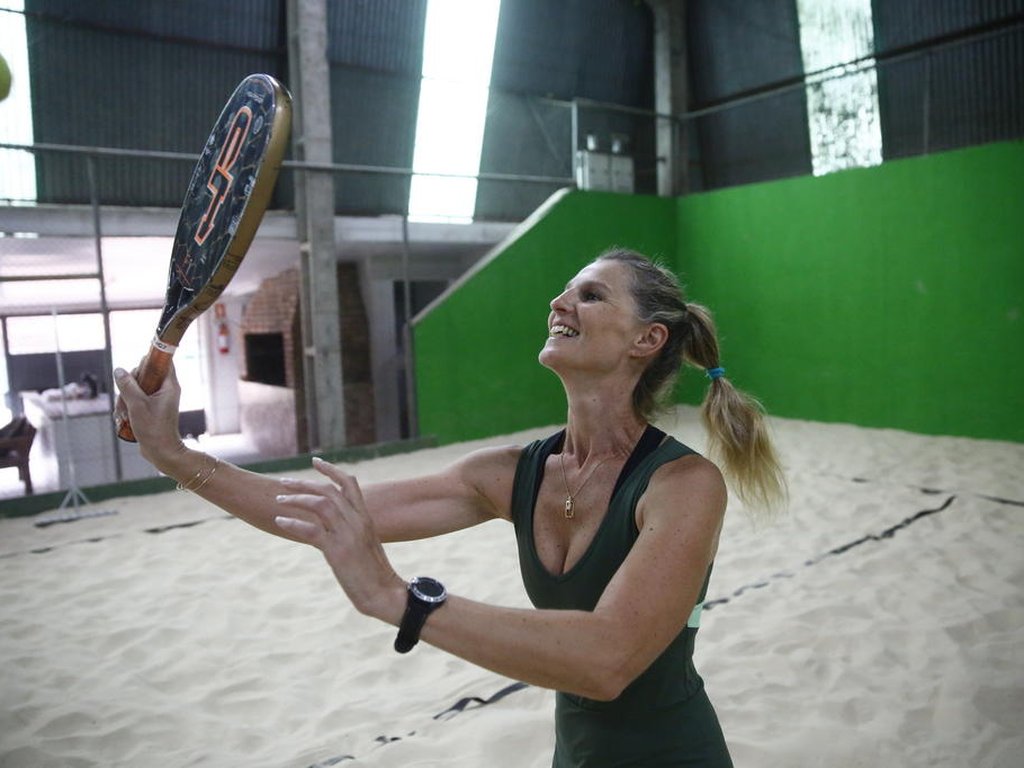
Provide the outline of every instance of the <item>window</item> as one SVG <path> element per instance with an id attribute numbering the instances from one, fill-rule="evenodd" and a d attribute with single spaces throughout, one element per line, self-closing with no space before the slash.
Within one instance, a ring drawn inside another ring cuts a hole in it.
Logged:
<path id="1" fill-rule="evenodd" d="M 797 0 L 804 71 L 811 74 L 807 82 L 807 97 L 813 171 L 816 176 L 847 168 L 879 165 L 882 161 L 882 147 L 875 62 L 870 57 L 874 50 L 871 8 L 870 0 Z M 861 59 L 855 65 L 846 63 Z"/>
<path id="2" fill-rule="evenodd" d="M 111 311 L 110 318 L 112 356 L 114 366 L 130 370 L 140 363 L 144 355 L 148 353 L 161 313 L 157 308 L 143 310 Z M 200 359 L 199 328 L 200 321 L 196 321 L 187 330 L 180 342 L 174 356 L 175 371 L 181 387 L 180 411 L 203 409 L 206 391 Z"/>
<path id="3" fill-rule="evenodd" d="M 6 319 L 7 339 L 11 356 L 36 355 L 55 355 L 58 349 L 63 353 L 102 351 L 106 346 L 101 313 L 82 314 L 64 314 L 54 315 L 10 317 Z M 138 364 L 149 349 L 160 314 L 160 310 L 111 311 L 110 316 L 111 341 L 113 365 L 131 370 Z M 205 390 L 200 363 L 199 334 L 197 328 L 190 328 L 182 340 L 174 357 L 175 366 L 182 389 L 181 410 L 202 409 Z M 9 373 L 0 355 L 0 383 L 6 393 Z M 101 377 L 106 374 L 95 364 L 90 372 Z M 46 385 L 56 387 L 59 383 L 54 376 Z M 78 377 L 66 373 L 66 384 Z"/>
<path id="4" fill-rule="evenodd" d="M 10 95 L 0 104 L 0 143 L 28 145 L 33 143 L 33 129 L 30 99 L 28 57 L 23 0 L 0 0 L 0 49 L 12 74 Z M 35 160 L 32 154 L 24 151 L 0 149 L 0 199 L 22 202 L 34 202 L 36 198 Z"/>
<path id="5" fill-rule="evenodd" d="M 474 213 L 477 184 L 476 175 L 479 169 L 500 0 L 429 0 L 426 18 L 422 74 L 408 212 L 411 220 L 470 223 Z M 462 174 L 459 178 L 430 174 Z"/>

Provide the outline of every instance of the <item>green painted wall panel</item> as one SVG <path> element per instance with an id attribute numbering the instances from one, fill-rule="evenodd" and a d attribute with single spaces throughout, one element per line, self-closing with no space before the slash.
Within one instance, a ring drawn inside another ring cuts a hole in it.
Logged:
<path id="1" fill-rule="evenodd" d="M 675 253 L 675 200 L 575 191 L 558 193 L 472 273 L 414 321 L 417 404 L 420 434 L 437 436 L 442 442 L 471 439 L 565 421 L 565 397 L 557 377 L 536 361 L 545 339 L 550 301 L 580 268 L 602 251 L 616 245 L 634 248 L 671 262 Z"/>
<path id="2" fill-rule="evenodd" d="M 1024 226 L 1024 143 L 1013 142 L 888 163 L 880 167 L 738 188 L 679 199 L 679 268 L 694 297 L 714 309 L 722 338 L 724 362 L 737 384 L 761 397 L 773 413 L 802 418 L 906 429 L 924 433 L 1024 440 Z M 696 403 L 704 388 L 692 380 L 682 386 L 683 400 Z"/>
<path id="3" fill-rule="evenodd" d="M 736 384 L 762 398 L 771 413 L 797 418 L 906 429 L 917 432 L 1024 441 L 1024 142 L 1011 142 L 886 163 L 875 168 L 740 187 L 672 200 L 578 192 L 557 195 L 459 286 L 417 320 L 414 329 L 420 431 L 447 442 L 509 432 L 564 420 L 564 397 L 556 377 L 537 363 L 550 299 L 577 270 L 607 246 L 622 245 L 664 258 L 680 272 L 691 300 L 709 305 L 718 321 L 724 363 Z M 698 402 L 707 386 L 702 374 L 685 373 L 678 395 L 685 402 Z"/>

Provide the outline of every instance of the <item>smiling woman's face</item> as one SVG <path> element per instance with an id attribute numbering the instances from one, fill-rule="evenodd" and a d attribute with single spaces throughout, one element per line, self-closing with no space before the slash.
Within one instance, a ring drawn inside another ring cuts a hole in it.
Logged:
<path id="1" fill-rule="evenodd" d="M 550 303 L 551 309 L 548 320 L 548 337 L 539 355 L 540 362 L 555 371 L 590 368 L 596 371 L 612 369 L 626 361 L 633 342 L 644 328 L 636 316 L 636 308 L 631 289 L 631 273 L 626 265 L 613 261 L 598 261 L 585 266 Z"/>

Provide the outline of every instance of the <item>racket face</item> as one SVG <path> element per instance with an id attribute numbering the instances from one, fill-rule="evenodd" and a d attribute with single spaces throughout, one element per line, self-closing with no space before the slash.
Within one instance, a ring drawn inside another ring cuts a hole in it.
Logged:
<path id="1" fill-rule="evenodd" d="M 290 125 L 290 98 L 282 86 L 269 75 L 255 74 L 245 78 L 232 94 L 210 134 L 195 168 L 185 197 L 173 247 L 164 309 L 157 327 L 157 339 L 175 346 L 190 322 L 213 302 L 234 274 L 255 232 L 275 181 Z"/>

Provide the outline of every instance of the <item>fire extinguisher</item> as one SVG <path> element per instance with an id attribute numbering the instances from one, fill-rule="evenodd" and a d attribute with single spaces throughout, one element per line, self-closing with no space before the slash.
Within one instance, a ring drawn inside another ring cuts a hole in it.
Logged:
<path id="1" fill-rule="evenodd" d="M 226 310 L 223 304 L 217 303 L 215 306 L 215 316 L 217 324 L 216 339 L 217 350 L 221 354 L 228 354 L 230 351 L 230 332 L 226 318 Z"/>

